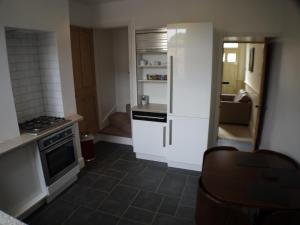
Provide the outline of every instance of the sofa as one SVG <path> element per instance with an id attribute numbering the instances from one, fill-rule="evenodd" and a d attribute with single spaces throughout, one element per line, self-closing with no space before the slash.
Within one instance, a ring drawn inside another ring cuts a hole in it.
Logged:
<path id="1" fill-rule="evenodd" d="M 222 94 L 221 96 L 220 109 L 220 114 L 219 123 L 224 124 L 228 124 L 245 125 L 245 126 L 249 125 L 250 119 L 251 117 L 252 103 L 251 99 L 249 95 L 246 91 L 242 90 L 241 90 L 236 94 Z"/>

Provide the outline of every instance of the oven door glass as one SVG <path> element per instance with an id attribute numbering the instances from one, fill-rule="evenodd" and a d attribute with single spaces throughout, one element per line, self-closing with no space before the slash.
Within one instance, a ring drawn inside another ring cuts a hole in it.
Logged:
<path id="1" fill-rule="evenodd" d="M 50 148 L 45 150 L 42 152 L 44 160 L 43 160 L 46 165 L 47 165 L 45 169 L 48 176 L 48 179 L 46 179 L 47 183 L 51 183 L 53 182 L 70 170 L 76 163 L 75 148 L 74 150 L 73 138 L 71 138 Z"/>

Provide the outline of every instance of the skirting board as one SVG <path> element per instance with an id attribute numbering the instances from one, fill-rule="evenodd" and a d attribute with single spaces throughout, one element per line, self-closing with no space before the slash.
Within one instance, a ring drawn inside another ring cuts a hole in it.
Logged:
<path id="1" fill-rule="evenodd" d="M 167 163 L 169 167 L 173 167 L 183 169 L 191 170 L 195 171 L 199 171 L 200 172 L 202 168 L 203 167 L 199 164 L 191 164 L 179 162 L 169 161 L 167 161 Z"/>
<path id="2" fill-rule="evenodd" d="M 136 153 L 136 157 L 140 159 L 150 160 L 155 161 L 162 162 L 166 162 L 168 165 L 168 167 L 171 167 L 183 169 L 197 171 L 201 171 L 201 169 L 202 169 L 200 164 L 191 164 L 179 162 L 169 161 L 167 161 L 165 157 L 148 154 L 140 153 Z"/>
<path id="3" fill-rule="evenodd" d="M 136 153 L 136 157 L 140 159 L 150 160 L 155 161 L 162 162 L 166 162 L 166 158 L 164 157 L 154 155 L 141 153 Z"/>
<path id="4" fill-rule="evenodd" d="M 101 134 L 96 134 L 95 136 L 94 143 L 96 143 L 100 141 L 102 141 L 114 143 L 128 145 L 132 145 L 132 138 L 131 138 L 116 136 Z"/>
<path id="5" fill-rule="evenodd" d="M 85 164 L 84 158 L 82 157 L 81 156 L 78 160 L 80 169 L 84 168 Z"/>

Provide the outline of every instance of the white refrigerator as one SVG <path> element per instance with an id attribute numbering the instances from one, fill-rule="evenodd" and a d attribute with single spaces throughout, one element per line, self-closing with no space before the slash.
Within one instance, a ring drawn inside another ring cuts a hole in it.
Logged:
<path id="1" fill-rule="evenodd" d="M 165 150 L 165 156 L 169 166 L 200 171 L 202 168 L 202 162 L 203 154 L 208 146 L 209 123 L 211 98 L 212 74 L 213 42 L 213 27 L 211 23 L 184 23 L 182 24 L 174 24 L 168 25 L 168 104 L 167 143 Z"/>

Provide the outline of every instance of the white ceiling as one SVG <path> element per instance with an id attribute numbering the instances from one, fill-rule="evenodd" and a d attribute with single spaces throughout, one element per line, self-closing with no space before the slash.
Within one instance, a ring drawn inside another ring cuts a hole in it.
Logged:
<path id="1" fill-rule="evenodd" d="M 80 3 L 85 4 L 97 4 L 110 2 L 119 1 L 125 1 L 123 0 L 69 0 L 71 1 Z"/>

